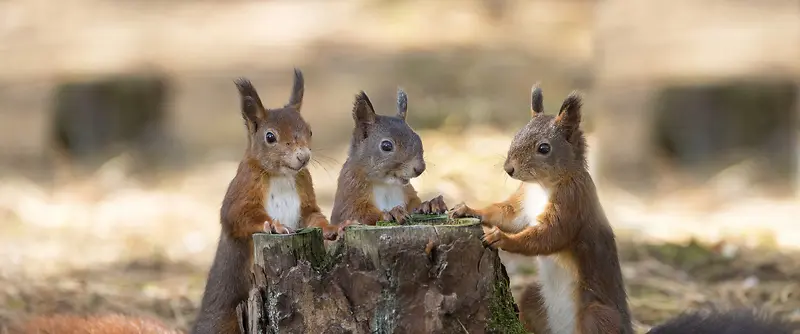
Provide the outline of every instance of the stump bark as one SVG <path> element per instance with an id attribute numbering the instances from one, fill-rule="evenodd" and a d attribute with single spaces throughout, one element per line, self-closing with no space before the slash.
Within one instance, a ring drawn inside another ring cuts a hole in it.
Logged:
<path id="1" fill-rule="evenodd" d="M 448 222 L 445 217 L 428 218 L 416 216 L 411 225 L 397 226 L 381 223 L 376 226 L 349 226 L 339 241 L 326 244 L 319 229 L 307 229 L 292 235 L 258 234 L 254 236 L 254 286 L 247 301 L 239 307 L 240 326 L 244 333 L 525 333 L 518 319 L 517 308 L 510 293 L 507 273 L 496 251 L 483 246 L 481 240 L 482 230 L 477 219 L 462 219 Z"/>

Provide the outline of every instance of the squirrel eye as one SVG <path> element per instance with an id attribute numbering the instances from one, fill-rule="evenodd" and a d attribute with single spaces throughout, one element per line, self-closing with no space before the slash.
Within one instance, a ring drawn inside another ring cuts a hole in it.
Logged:
<path id="1" fill-rule="evenodd" d="M 541 154 L 548 154 L 551 150 L 551 149 L 550 145 L 546 143 L 543 143 L 539 145 L 537 149 L 537 152 Z"/>
<path id="2" fill-rule="evenodd" d="M 393 150 L 393 145 L 390 141 L 386 140 L 385 140 L 381 142 L 380 146 L 381 150 L 385 152 L 389 152 Z"/>
<path id="3" fill-rule="evenodd" d="M 265 134 L 265 140 L 268 144 L 272 144 L 276 142 L 277 140 L 277 139 L 274 133 L 270 131 Z"/>

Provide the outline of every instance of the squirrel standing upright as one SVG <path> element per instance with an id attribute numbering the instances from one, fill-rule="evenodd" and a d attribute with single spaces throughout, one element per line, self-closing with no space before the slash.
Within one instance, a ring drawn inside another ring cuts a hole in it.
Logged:
<path id="1" fill-rule="evenodd" d="M 352 113 L 355 123 L 347 159 L 340 172 L 331 219 L 332 223 L 346 225 L 353 223 L 372 225 L 381 220 L 395 221 L 402 224 L 406 221 L 409 212 L 426 213 L 444 213 L 448 209 L 441 195 L 429 201 L 422 202 L 409 180 L 422 174 L 426 167 L 421 139 L 406 122 L 408 103 L 407 93 L 398 88 L 396 117 L 377 115 L 366 93 L 362 91 L 356 96 Z"/>
<path id="2" fill-rule="evenodd" d="M 310 172 L 306 168 L 311 159 L 310 143 L 312 132 L 300 113 L 304 92 L 304 80 L 300 70 L 295 69 L 294 83 L 289 103 L 281 108 L 266 110 L 250 80 L 242 78 L 235 80 L 241 99 L 241 110 L 248 132 L 248 140 L 245 154 L 223 200 L 221 211 L 221 233 L 214 261 L 209 272 L 200 312 L 191 333 L 235 333 L 239 331 L 235 310 L 238 304 L 246 299 L 251 286 L 250 275 L 253 252 L 252 234 L 260 232 L 286 234 L 303 227 L 319 227 L 323 229 L 326 239 L 336 239 L 337 227 L 330 224 L 317 205 Z"/>
<path id="3" fill-rule="evenodd" d="M 462 203 L 453 208 L 451 216 L 479 216 L 485 226 L 484 242 L 509 252 L 538 257 L 540 283 L 527 288 L 520 303 L 520 313 L 525 327 L 537 333 L 567 334 L 580 333 L 633 333 L 630 314 L 613 231 L 600 205 L 593 182 L 586 166 L 586 141 L 580 128 L 581 98 L 573 92 L 563 103 L 557 117 L 543 114 L 543 98 L 541 89 L 535 86 L 531 95 L 532 118 L 526 126 L 515 135 L 503 168 L 513 178 L 524 182 L 508 200 L 478 210 L 472 209 Z"/>
<path id="4" fill-rule="evenodd" d="M 478 216 L 484 225 L 484 243 L 509 252 L 538 257 L 539 282 L 531 285 L 525 290 L 519 303 L 521 319 L 526 329 L 537 334 L 634 334 L 614 233 L 600 203 L 594 183 L 587 169 L 585 137 L 580 127 L 582 99 L 575 91 L 564 100 L 556 117 L 543 114 L 543 97 L 541 89 L 535 84 L 531 94 L 532 119 L 515 136 L 510 146 L 504 168 L 508 175 L 523 183 L 508 200 L 480 209 L 473 209 L 461 203 L 449 211 L 452 217 Z M 666 334 L 696 333 L 701 334 L 790 333 L 789 327 L 776 319 L 757 317 L 751 313 L 722 313 L 714 312 L 709 315 L 685 314 L 652 329 L 651 333 Z"/>

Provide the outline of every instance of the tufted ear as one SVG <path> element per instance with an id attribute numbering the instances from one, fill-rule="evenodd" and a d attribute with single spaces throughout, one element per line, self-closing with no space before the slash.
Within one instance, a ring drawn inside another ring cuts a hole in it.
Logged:
<path id="1" fill-rule="evenodd" d="M 531 91 L 531 116 L 534 117 L 543 113 L 544 109 L 543 104 L 543 93 L 538 82 L 532 86 Z"/>
<path id="2" fill-rule="evenodd" d="M 239 92 L 241 101 L 241 113 L 250 132 L 254 133 L 257 129 L 258 120 L 266 118 L 266 111 L 260 99 L 256 90 L 250 81 L 243 77 L 235 79 L 234 82 Z"/>
<path id="3" fill-rule="evenodd" d="M 571 139 L 572 135 L 577 132 L 580 126 L 581 119 L 582 97 L 577 91 L 573 91 L 563 102 L 558 115 L 555 119 L 555 123 L 563 132 L 568 140 Z"/>
<path id="4" fill-rule="evenodd" d="M 402 88 L 398 88 L 397 95 L 397 117 L 405 121 L 408 107 L 408 99 L 407 95 Z"/>
<path id="5" fill-rule="evenodd" d="M 369 129 L 375 122 L 376 115 L 373 107 L 367 95 L 363 90 L 360 93 L 356 95 L 352 113 L 355 123 L 357 132 L 362 139 L 367 137 Z"/>
<path id="6" fill-rule="evenodd" d="M 304 94 L 304 78 L 302 72 L 298 68 L 294 68 L 294 78 L 292 90 L 289 102 L 285 107 L 291 107 L 300 112 L 302 105 Z"/>

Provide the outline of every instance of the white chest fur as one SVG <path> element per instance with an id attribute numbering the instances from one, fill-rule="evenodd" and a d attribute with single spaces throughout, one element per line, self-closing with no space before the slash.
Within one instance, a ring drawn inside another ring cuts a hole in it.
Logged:
<path id="1" fill-rule="evenodd" d="M 295 230 L 299 227 L 301 216 L 301 208 L 300 197 L 297 190 L 295 177 L 274 177 L 270 179 L 268 192 L 265 201 L 265 208 L 269 216 L 284 225 Z"/>
<path id="2" fill-rule="evenodd" d="M 539 224 L 536 218 L 542 213 L 543 213 L 549 202 L 549 191 L 540 185 L 535 183 L 525 184 L 525 195 L 523 201 L 523 206 L 525 215 L 528 219 L 528 224 L 532 226 Z"/>
<path id="3" fill-rule="evenodd" d="M 559 258 L 558 254 L 538 257 L 540 283 L 549 325 L 552 334 L 573 334 L 576 330 L 577 310 L 574 299 L 576 286 L 573 268 L 569 268 L 569 263 Z M 546 208 L 549 202 L 549 191 L 537 184 L 526 184 L 523 205 L 524 215 L 529 225 L 533 226 L 539 223 L 537 218 Z"/>
<path id="4" fill-rule="evenodd" d="M 397 206 L 405 206 L 405 196 L 402 185 L 379 183 L 375 183 L 373 186 L 373 196 L 374 204 L 380 211 L 388 211 Z"/>
<path id="5" fill-rule="evenodd" d="M 538 224 L 537 217 L 544 211 L 549 201 L 549 192 L 537 183 L 527 183 L 523 185 L 524 189 L 524 195 L 522 199 L 522 208 L 523 214 L 519 215 L 514 222 L 515 228 L 516 230 L 520 231 L 527 226 L 534 226 Z"/>

